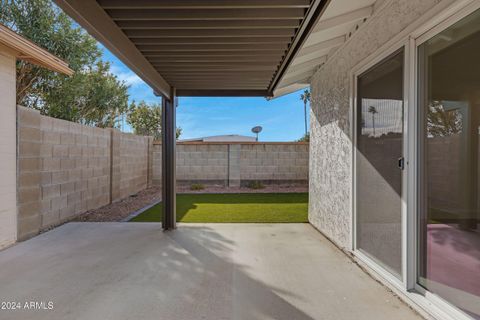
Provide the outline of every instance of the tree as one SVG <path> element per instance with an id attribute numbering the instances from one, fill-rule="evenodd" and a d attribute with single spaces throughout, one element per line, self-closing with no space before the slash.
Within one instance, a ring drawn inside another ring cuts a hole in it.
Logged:
<path id="1" fill-rule="evenodd" d="M 305 131 L 305 136 L 306 136 L 308 132 L 307 129 L 307 110 L 306 112 L 308 102 L 310 102 L 311 96 L 311 94 L 309 90 L 307 89 L 301 94 L 300 99 L 301 100 L 303 101 L 304 105 L 304 113 Z"/>
<path id="2" fill-rule="evenodd" d="M 427 132 L 429 136 L 434 137 L 440 136 L 441 137 L 445 137 L 461 133 L 462 129 L 462 115 L 459 109 L 446 109 L 440 101 L 434 101 L 429 104 L 428 108 L 427 117 Z"/>
<path id="3" fill-rule="evenodd" d="M 101 60 L 102 51 L 95 40 L 80 28 L 75 26 L 70 18 L 65 14 L 49 0 L 2 0 L 0 11 L 0 22 L 25 37 L 57 56 L 66 61 L 75 72 L 74 76 L 68 77 L 22 61 L 17 61 L 17 103 L 29 107 L 39 110 L 42 114 L 71 121 L 103 127 L 112 127 L 117 125 L 118 116 L 128 110 L 128 87 L 111 73 L 109 64 Z"/>
<path id="4" fill-rule="evenodd" d="M 306 134 L 296 141 L 299 142 L 309 142 L 310 140 L 310 135 L 307 131 L 307 134 Z"/>
<path id="5" fill-rule="evenodd" d="M 368 112 L 372 114 L 372 121 L 373 133 L 374 138 L 375 136 L 375 114 L 379 113 L 378 112 L 374 106 L 370 106 L 368 110 Z"/>
<path id="6" fill-rule="evenodd" d="M 153 136 L 157 140 L 161 140 L 162 131 L 161 130 L 162 115 L 161 110 L 161 106 L 158 104 L 152 104 L 150 105 L 142 101 L 137 104 L 134 102 L 132 102 L 127 118 L 127 123 L 132 126 L 135 134 L 140 135 L 149 136 Z M 176 138 L 178 139 L 182 132 L 182 128 L 176 128 Z"/>

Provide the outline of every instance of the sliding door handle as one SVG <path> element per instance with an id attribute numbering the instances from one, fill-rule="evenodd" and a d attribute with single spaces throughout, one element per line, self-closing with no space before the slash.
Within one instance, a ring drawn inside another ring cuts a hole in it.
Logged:
<path id="1" fill-rule="evenodd" d="M 404 170 L 405 166 L 405 159 L 404 157 L 400 157 L 399 159 L 398 157 L 398 167 L 400 170 Z"/>

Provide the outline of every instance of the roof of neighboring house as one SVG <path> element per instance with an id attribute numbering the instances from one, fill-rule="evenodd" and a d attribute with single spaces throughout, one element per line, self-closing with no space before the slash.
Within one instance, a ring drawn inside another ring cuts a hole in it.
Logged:
<path id="1" fill-rule="evenodd" d="M 222 135 L 203 137 L 191 139 L 180 140 L 180 142 L 197 142 L 195 141 L 202 142 L 255 142 L 256 138 L 251 136 L 247 136 L 239 135 L 231 134 L 233 135 Z"/>
<path id="2" fill-rule="evenodd" d="M 17 58 L 44 67 L 48 69 L 68 75 L 72 75 L 74 71 L 68 67 L 67 63 L 40 47 L 11 30 L 0 23 L 0 44 L 12 50 L 16 53 Z"/>

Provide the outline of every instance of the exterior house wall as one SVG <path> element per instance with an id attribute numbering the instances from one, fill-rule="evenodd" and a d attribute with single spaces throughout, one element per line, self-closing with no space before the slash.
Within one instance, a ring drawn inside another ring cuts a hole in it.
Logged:
<path id="1" fill-rule="evenodd" d="M 0 47 L 0 108 L 1 112 L 0 123 L 0 173 L 1 177 L 0 182 L 0 249 L 9 245 L 15 242 L 17 237 L 17 208 L 16 200 L 17 196 L 16 173 L 17 168 L 16 151 L 16 79 L 16 59 L 14 55 Z M 35 180 L 35 175 L 26 174 L 23 178 L 26 183 L 30 179 Z M 27 188 L 20 190 L 19 196 L 23 197 L 31 191 Z M 28 161 L 21 162 L 19 166 L 26 166 Z M 27 218 L 18 223 L 28 223 Z"/>
<path id="2" fill-rule="evenodd" d="M 339 246 L 346 248 L 351 246 L 351 210 L 352 200 L 351 196 L 352 182 L 352 148 L 350 114 L 351 71 L 363 60 L 372 54 L 407 27 L 440 2 L 440 0 L 388 0 L 356 31 L 338 51 L 328 58 L 326 62 L 313 76 L 311 82 L 312 97 L 311 102 L 311 148 L 309 166 L 310 175 L 309 188 L 310 192 L 309 211 L 309 221 Z"/>

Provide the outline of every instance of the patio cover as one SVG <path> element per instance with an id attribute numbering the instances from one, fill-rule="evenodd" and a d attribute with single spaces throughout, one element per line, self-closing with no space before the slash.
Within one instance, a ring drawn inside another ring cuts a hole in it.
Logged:
<path id="1" fill-rule="evenodd" d="M 330 0 L 135 0 L 55 0 L 59 6 L 118 57 L 152 87 L 157 93 L 169 98 L 171 86 L 175 88 L 177 96 L 272 96 L 274 91 L 291 61 Z"/>

